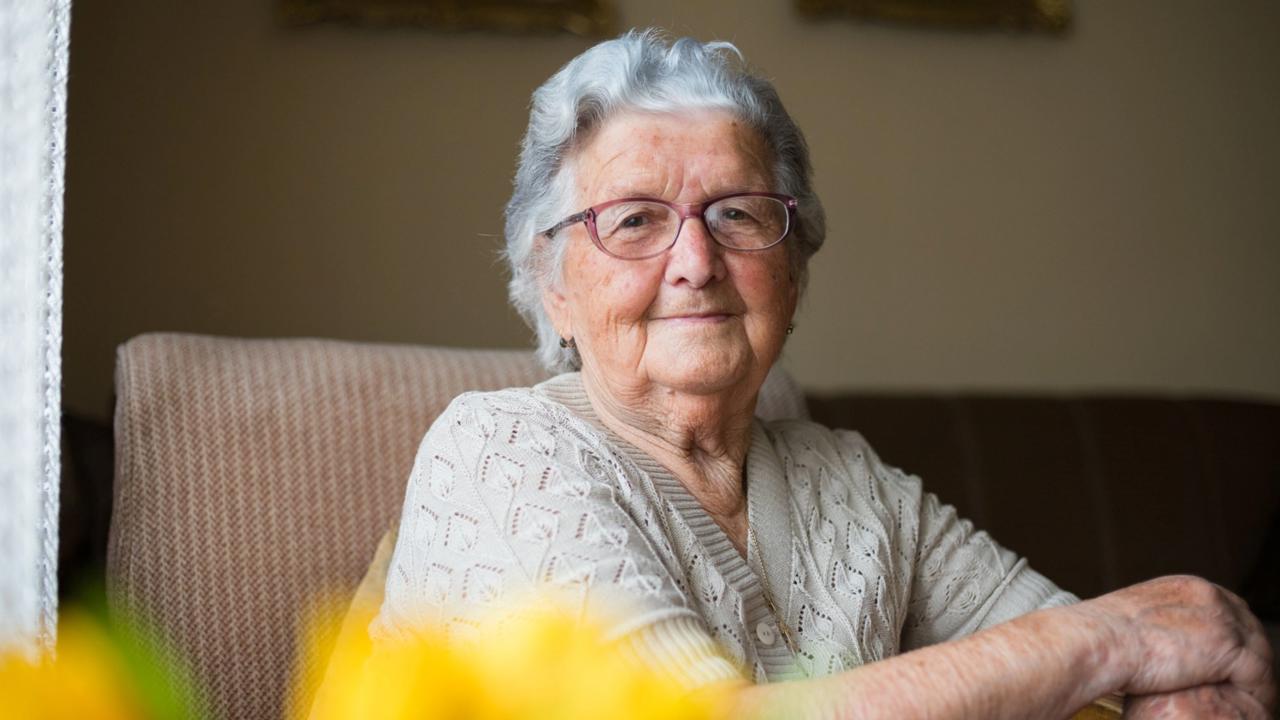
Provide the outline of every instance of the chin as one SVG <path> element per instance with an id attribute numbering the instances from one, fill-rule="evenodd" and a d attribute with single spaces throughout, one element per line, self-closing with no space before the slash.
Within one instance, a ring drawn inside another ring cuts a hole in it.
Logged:
<path id="1" fill-rule="evenodd" d="M 650 377 L 660 384 L 680 391 L 701 394 L 708 394 L 733 388 L 749 376 L 750 365 L 747 354 L 726 348 L 698 349 L 683 348 L 668 354 L 651 368 Z"/>

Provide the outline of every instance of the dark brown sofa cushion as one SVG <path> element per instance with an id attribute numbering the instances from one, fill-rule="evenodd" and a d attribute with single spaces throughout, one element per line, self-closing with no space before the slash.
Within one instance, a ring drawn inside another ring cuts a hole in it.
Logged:
<path id="1" fill-rule="evenodd" d="M 1257 401 L 1136 397 L 1048 397 L 845 395 L 808 398 L 812 416 L 823 424 L 861 430 L 885 461 L 924 478 L 925 486 L 1069 590 L 1087 597 L 1165 573 L 1195 573 L 1240 592 L 1247 577 L 1278 561 L 1262 552 L 1267 529 L 1280 505 L 1280 406 Z"/>

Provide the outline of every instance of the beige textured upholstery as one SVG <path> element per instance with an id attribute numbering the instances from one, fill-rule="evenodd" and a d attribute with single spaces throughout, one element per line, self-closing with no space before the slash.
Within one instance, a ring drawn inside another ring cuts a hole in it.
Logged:
<path id="1" fill-rule="evenodd" d="M 215 717 L 279 718 L 290 671 L 299 612 L 323 592 L 353 590 L 365 570 L 373 548 L 399 508 L 416 447 L 435 416 L 462 390 L 527 385 L 544 377 L 530 353 L 367 345 L 315 340 L 237 340 L 181 335 L 144 335 L 119 348 L 117 372 L 117 472 L 108 565 L 109 591 L 114 603 L 129 602 L 147 617 L 190 665 Z"/>
<path id="2" fill-rule="evenodd" d="M 324 592 L 351 593 L 364 573 L 380 536 L 398 513 L 416 449 L 426 429 L 454 396 L 466 390 L 530 385 L 546 376 L 529 352 L 363 344 L 321 340 L 251 340 L 151 333 L 122 344 L 117 357 L 116 471 L 107 574 L 112 608 L 136 608 L 168 641 L 174 656 L 188 663 L 214 718 L 280 718 L 294 659 L 295 635 L 302 610 Z M 804 415 L 804 398 L 788 376 L 774 376 L 761 396 L 761 414 Z"/>

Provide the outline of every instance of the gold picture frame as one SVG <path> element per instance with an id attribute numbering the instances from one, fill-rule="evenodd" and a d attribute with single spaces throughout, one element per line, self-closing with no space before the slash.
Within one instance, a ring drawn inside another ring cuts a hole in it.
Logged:
<path id="1" fill-rule="evenodd" d="M 616 13 L 610 0 L 278 0 L 279 15 L 283 24 L 295 26 L 334 22 L 365 26 L 396 27 L 420 27 L 446 31 L 492 31 L 525 34 L 567 32 L 583 36 L 606 37 L 616 34 Z"/>
<path id="2" fill-rule="evenodd" d="M 861 19 L 927 26 L 969 29 L 997 28 L 1018 31 L 1039 31 L 1057 34 L 1063 33 L 1070 27 L 1072 12 L 1070 0 L 793 0 L 796 8 L 802 15 L 813 18 L 845 16 Z"/>

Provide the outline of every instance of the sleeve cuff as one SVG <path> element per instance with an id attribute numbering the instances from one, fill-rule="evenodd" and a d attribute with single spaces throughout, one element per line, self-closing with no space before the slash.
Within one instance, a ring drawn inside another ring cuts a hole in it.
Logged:
<path id="1" fill-rule="evenodd" d="M 653 623 L 627 635 L 620 640 L 620 649 L 637 663 L 654 671 L 690 691 L 720 682 L 744 679 L 744 673 L 728 658 L 697 617 L 691 614 L 683 614 Z"/>
<path id="2" fill-rule="evenodd" d="M 1079 602 L 1078 597 L 1060 589 L 1048 579 L 1028 566 L 1025 560 L 1020 560 L 1017 566 L 994 595 L 994 602 L 984 615 L 981 622 L 969 632 L 994 626 L 1024 614 L 1038 610 L 1069 605 Z"/>

